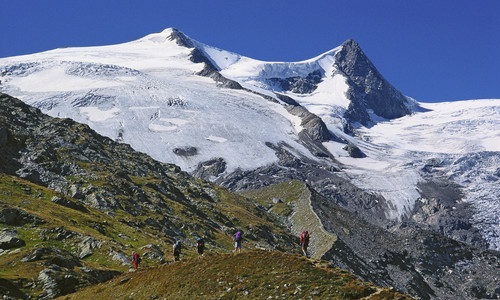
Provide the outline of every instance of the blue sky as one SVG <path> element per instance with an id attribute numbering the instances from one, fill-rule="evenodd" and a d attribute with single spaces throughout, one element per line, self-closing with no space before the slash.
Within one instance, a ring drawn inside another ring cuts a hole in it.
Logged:
<path id="1" fill-rule="evenodd" d="M 158 1 L 148 0 L 135 1 L 91 0 L 0 0 L 0 57 L 5 57 L 33 53 L 61 47 L 106 45 L 126 42 L 169 27 L 177 28 L 198 41 L 260 60 L 279 61 L 297 61 L 311 58 L 335 47 L 350 38 L 355 39 L 385 78 L 405 94 L 423 102 L 433 102 L 488 98 L 500 99 L 500 0 L 455 1 L 421 0 L 327 0 L 319 1 L 271 0 L 235 1 L 209 0 Z"/>

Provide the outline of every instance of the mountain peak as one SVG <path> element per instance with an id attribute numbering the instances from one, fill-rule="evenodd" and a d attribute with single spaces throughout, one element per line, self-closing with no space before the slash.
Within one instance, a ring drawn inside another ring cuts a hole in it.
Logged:
<path id="1" fill-rule="evenodd" d="M 175 28 L 168 28 L 156 33 L 150 34 L 138 40 L 141 42 L 146 41 L 156 43 L 164 43 L 168 41 L 174 41 L 177 45 L 188 48 L 194 48 L 195 46 L 193 40 L 187 36 L 179 30 Z"/>
<path id="2" fill-rule="evenodd" d="M 182 46 L 188 48 L 194 48 L 195 46 L 192 39 L 191 39 L 182 32 L 179 30 L 175 28 L 168 28 L 163 31 L 169 33 L 169 37 L 168 35 L 169 40 L 174 41 L 180 46 Z"/>
<path id="3" fill-rule="evenodd" d="M 405 96 L 388 82 L 379 72 L 362 50 L 359 44 L 354 39 L 349 39 L 343 43 L 340 50 L 335 55 L 337 69 L 346 76 L 349 82 L 350 89 L 348 92 L 348 97 L 352 102 L 346 116 L 353 122 L 359 122 L 365 125 L 370 125 L 371 119 L 367 110 L 371 110 L 376 114 L 381 117 L 388 119 L 398 118 L 411 113 L 410 109 L 407 107 L 408 101 Z"/>

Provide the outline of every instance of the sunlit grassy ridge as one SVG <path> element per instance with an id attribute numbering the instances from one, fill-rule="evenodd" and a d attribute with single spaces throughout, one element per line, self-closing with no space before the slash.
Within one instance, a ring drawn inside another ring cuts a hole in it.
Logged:
<path id="1" fill-rule="evenodd" d="M 120 275 L 105 283 L 96 285 L 82 290 L 74 294 L 61 297 L 61 299 L 192 299 L 276 299 L 306 299 L 310 297 L 325 299 L 372 299 L 411 299 L 409 297 L 387 289 L 383 290 L 371 284 L 360 281 L 350 274 L 342 270 L 329 267 L 328 263 L 323 261 L 308 259 L 302 256 L 274 251 L 265 251 L 255 250 L 237 254 L 212 255 L 198 259 L 190 259 L 176 263 Z"/>

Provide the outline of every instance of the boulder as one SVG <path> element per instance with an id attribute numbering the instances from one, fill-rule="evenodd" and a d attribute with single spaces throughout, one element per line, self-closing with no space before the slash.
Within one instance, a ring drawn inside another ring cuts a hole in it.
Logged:
<path id="1" fill-rule="evenodd" d="M 79 258 L 82 259 L 89 256 L 93 254 L 93 250 L 97 248 L 101 248 L 102 246 L 102 241 L 97 240 L 92 237 L 88 237 L 78 244 L 79 250 L 80 248 Z"/>
<path id="2" fill-rule="evenodd" d="M 18 235 L 16 231 L 12 229 L 3 229 L 0 233 L 0 249 L 6 250 L 9 249 L 17 248 L 25 246 L 25 241 L 21 240 L 23 239 L 18 238 Z"/>
<path id="3" fill-rule="evenodd" d="M 88 213 L 89 212 L 87 208 L 82 204 L 63 198 L 55 196 L 51 199 L 52 202 L 62 206 L 70 208 L 76 210 L 86 213 Z"/>
<path id="4" fill-rule="evenodd" d="M 39 218 L 25 212 L 25 211 L 13 208 L 5 208 L 0 211 L 0 223 L 13 226 L 22 226 L 26 224 L 30 224 L 33 223 L 37 225 L 45 223 L 46 222 Z"/>

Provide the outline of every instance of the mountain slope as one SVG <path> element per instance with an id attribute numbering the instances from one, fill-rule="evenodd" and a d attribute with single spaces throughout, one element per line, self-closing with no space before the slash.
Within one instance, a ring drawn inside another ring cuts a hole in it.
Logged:
<path id="1" fill-rule="evenodd" d="M 229 254 L 205 257 L 122 275 L 107 282 L 67 296 L 63 299 L 87 299 L 91 297 L 125 299 L 132 297 L 136 299 L 172 298 L 182 298 L 231 299 L 235 298 L 250 299 L 267 299 L 276 297 L 290 299 L 301 299 L 305 297 L 320 298 L 349 299 L 409 299 L 411 298 L 389 289 L 383 290 L 375 286 L 361 282 L 354 277 L 339 269 L 329 267 L 325 262 L 306 259 L 297 255 L 292 255 L 279 252 L 253 251 L 235 255 Z"/>
<path id="2" fill-rule="evenodd" d="M 231 235 L 238 229 L 244 229 L 246 248 L 263 248 L 297 252 L 296 236 L 303 229 L 309 229 L 312 235 L 310 251 L 314 257 L 326 259 L 332 264 L 349 270 L 359 277 L 382 286 L 391 286 L 425 299 L 453 297 L 478 298 L 497 296 L 499 252 L 480 250 L 406 224 L 393 234 L 363 220 L 323 197 L 306 185 L 296 181 L 246 193 L 254 202 L 209 183 L 194 179 L 175 166 L 156 162 L 146 155 L 134 151 L 128 146 L 98 135 L 86 126 L 67 119 L 53 119 L 11 97 L 1 94 L 0 99 L 0 136 L 1 170 L 11 175 L 0 175 L 0 223 L 2 228 L 1 277 L 1 289 L 15 295 L 29 294 L 47 298 L 64 294 L 103 280 L 128 269 L 130 252 L 139 249 L 145 258 L 145 265 L 154 266 L 169 260 L 169 249 L 173 240 L 180 240 L 186 246 L 185 257 L 194 257 L 194 241 L 197 236 L 205 236 L 209 252 L 229 252 L 232 247 Z"/>
<path id="3" fill-rule="evenodd" d="M 389 231 L 369 223 L 328 200 L 303 183 L 295 181 L 241 193 L 268 208 L 269 213 L 278 215 L 279 220 L 290 227 L 293 233 L 297 235 L 303 230 L 308 230 L 311 236 L 310 254 L 314 257 L 326 260 L 334 266 L 348 270 L 360 278 L 383 287 L 388 286 L 422 299 L 494 299 L 500 295 L 499 283 L 500 253 L 476 248 L 445 237 L 439 234 L 417 228 L 411 223 L 404 223 Z"/>
<path id="4" fill-rule="evenodd" d="M 293 179 L 307 182 L 324 196 L 375 224 L 390 226 L 394 223 L 410 220 L 425 228 L 483 248 L 500 249 L 498 193 L 499 130 L 499 100 L 468 101 L 439 105 L 419 103 L 405 96 L 384 79 L 356 42 L 351 40 L 314 58 L 299 62 L 263 62 L 203 44 L 173 28 L 128 43 L 99 47 L 57 49 L 31 55 L 0 59 L 0 90 L 13 95 L 53 116 L 68 117 L 88 125 L 98 132 L 114 140 L 127 143 L 157 160 L 178 165 L 183 170 L 236 191 L 256 188 Z M 483 140 L 470 138 L 471 134 L 481 136 Z"/>
<path id="5" fill-rule="evenodd" d="M 145 154 L 134 151 L 128 145 L 118 143 L 97 134 L 87 126 L 68 119 L 56 119 L 43 114 L 39 110 L 5 94 L 0 94 L 0 187 L 0 238 L 1 292 L 6 290 L 13 295 L 37 296 L 44 299 L 68 293 L 87 285 L 103 281 L 130 268 L 130 253 L 139 250 L 148 265 L 159 265 L 169 260 L 172 242 L 179 239 L 185 247 L 184 256 L 195 256 L 194 244 L 197 237 L 204 237 L 209 252 L 228 252 L 232 250 L 232 235 L 238 230 L 245 232 L 245 247 L 284 250 L 296 248 L 294 239 L 284 227 L 277 226 L 266 214 L 264 209 L 247 200 L 211 183 L 195 179 L 183 172 L 176 166 L 155 161 Z"/>

